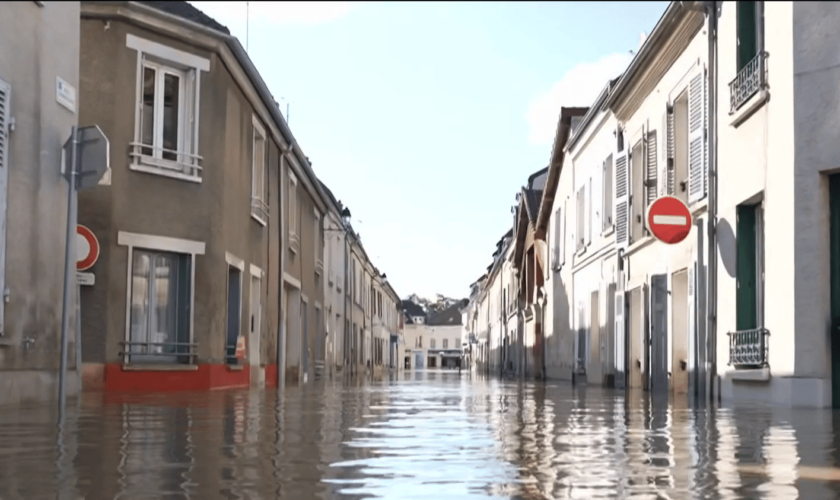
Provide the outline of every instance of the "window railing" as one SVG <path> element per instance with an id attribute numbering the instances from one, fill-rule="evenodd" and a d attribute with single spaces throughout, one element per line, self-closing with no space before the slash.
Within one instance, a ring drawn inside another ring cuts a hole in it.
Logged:
<path id="1" fill-rule="evenodd" d="M 197 361 L 197 350 L 198 344 L 194 343 L 170 342 L 143 342 L 137 341 L 125 342 L 119 342 L 123 349 L 119 354 L 125 364 L 132 363 L 153 363 L 158 362 L 178 364 L 195 364 Z"/>
<path id="2" fill-rule="evenodd" d="M 730 93 L 730 114 L 734 113 L 754 95 L 765 87 L 766 79 L 766 64 L 767 52 L 759 52 L 756 56 L 741 69 L 733 81 L 729 83 Z"/>
<path id="3" fill-rule="evenodd" d="M 730 354 L 729 365 L 738 368 L 763 368 L 768 366 L 768 356 L 769 350 L 767 338 L 770 334 L 769 330 L 762 328 L 746 330 L 728 333 L 730 340 Z"/>
<path id="4" fill-rule="evenodd" d="M 199 165 L 203 158 L 198 155 L 133 142 L 129 144 L 130 148 L 129 155 L 132 159 L 132 169 L 143 170 L 170 176 L 200 181 L 202 177 L 202 167 Z M 176 160 L 165 158 L 166 155 L 174 156 Z"/>

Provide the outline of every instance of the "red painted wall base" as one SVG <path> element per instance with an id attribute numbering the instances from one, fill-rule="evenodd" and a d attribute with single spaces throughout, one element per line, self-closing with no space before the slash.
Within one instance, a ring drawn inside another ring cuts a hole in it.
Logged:
<path id="1" fill-rule="evenodd" d="M 233 370 L 226 365 L 220 364 L 199 364 L 196 370 L 186 371 L 178 371 L 164 370 L 160 371 L 146 370 L 139 371 L 123 369 L 123 365 L 118 363 L 107 363 L 104 368 L 104 380 L 103 389 L 108 392 L 151 392 L 198 391 L 228 388 L 248 387 L 250 380 L 250 368 L 247 364 L 240 370 Z"/>

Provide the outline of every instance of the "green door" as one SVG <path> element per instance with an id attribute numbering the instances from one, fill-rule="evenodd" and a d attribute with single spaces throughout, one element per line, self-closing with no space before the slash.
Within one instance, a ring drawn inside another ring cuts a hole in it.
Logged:
<path id="1" fill-rule="evenodd" d="M 829 177 L 830 189 L 830 251 L 831 295 L 831 314 L 832 318 L 831 329 L 832 389 L 832 406 L 840 409 L 840 174 L 836 174 Z"/>

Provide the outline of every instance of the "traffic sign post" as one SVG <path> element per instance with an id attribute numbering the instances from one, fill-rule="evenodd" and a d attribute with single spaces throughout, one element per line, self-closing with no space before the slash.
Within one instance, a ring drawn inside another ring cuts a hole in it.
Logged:
<path id="1" fill-rule="evenodd" d="M 63 146 L 61 172 L 68 181 L 68 202 L 65 256 L 65 278 L 62 302 L 62 319 L 60 353 L 59 392 L 59 420 L 63 422 L 66 392 L 66 379 L 70 297 L 71 287 L 77 285 L 76 269 L 78 265 L 73 265 L 74 252 L 73 247 L 77 233 L 77 190 L 94 187 L 109 168 L 109 141 L 98 125 L 84 127 L 72 126 L 70 137 Z M 81 369 L 80 359 L 81 339 L 79 313 L 80 309 L 77 302 L 76 355 L 76 370 L 80 375 Z M 95 245 L 98 258 L 98 241 Z M 96 261 L 95 257 L 90 266 Z"/>
<path id="2" fill-rule="evenodd" d="M 654 237 L 666 244 L 676 244 L 682 242 L 689 235 L 692 225 L 692 216 L 686 204 L 676 197 L 670 196 L 664 196 L 655 200 L 648 208 L 647 221 L 648 229 Z"/>

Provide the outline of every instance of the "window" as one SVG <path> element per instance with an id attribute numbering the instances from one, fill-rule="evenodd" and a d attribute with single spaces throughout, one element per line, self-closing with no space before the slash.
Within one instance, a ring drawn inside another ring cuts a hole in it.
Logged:
<path id="1" fill-rule="evenodd" d="M 613 188 L 614 178 L 613 155 L 609 155 L 603 163 L 602 171 L 603 185 L 602 216 L 602 232 L 607 232 L 613 228 Z"/>
<path id="2" fill-rule="evenodd" d="M 137 89 L 134 139 L 130 145 L 131 169 L 197 182 L 202 178 L 198 145 L 200 71 L 209 71 L 209 60 L 201 57 L 128 34 L 126 43 L 129 48 L 137 51 Z"/>
<path id="3" fill-rule="evenodd" d="M 131 265 L 130 304 L 129 360 L 133 363 L 142 362 L 189 363 L 190 322 L 191 296 L 191 255 L 152 251 L 138 248 L 133 250 Z"/>
<path id="4" fill-rule="evenodd" d="M 430 345 L 430 349 L 435 349 L 436 347 L 436 339 L 432 338 L 434 339 L 431 339 L 429 345 Z"/>
<path id="5" fill-rule="evenodd" d="M 589 177 L 588 182 L 588 186 L 586 200 L 586 240 L 587 245 L 591 243 L 592 233 L 592 228 L 595 223 L 595 218 L 593 198 L 593 181 L 592 177 Z"/>
<path id="6" fill-rule="evenodd" d="M 737 11 L 737 71 L 741 71 L 758 55 L 759 47 L 758 6 L 760 2 L 752 1 L 736 1 Z"/>
<path id="7" fill-rule="evenodd" d="M 630 244 L 639 241 L 644 237 L 644 210 L 646 206 L 646 193 L 644 185 L 645 178 L 644 169 L 644 165 L 643 144 L 641 140 L 636 143 L 631 152 L 630 163 L 631 168 L 630 177 L 631 190 L 630 191 L 630 199 L 631 215 L 629 223 L 630 231 Z"/>
<path id="8" fill-rule="evenodd" d="M 763 210 L 760 203 L 753 205 L 741 205 L 737 207 L 737 227 L 736 231 L 737 257 L 736 271 L 737 275 L 736 310 L 736 327 L 737 331 L 752 330 L 763 327 L 763 262 L 764 252 L 763 229 Z"/>
<path id="9" fill-rule="evenodd" d="M 295 253 L 298 253 L 300 243 L 297 229 L 299 216 L 297 210 L 297 180 L 293 173 L 290 170 L 289 175 L 289 182 L 288 187 L 289 191 L 288 196 L 289 204 L 288 213 L 289 211 L 288 220 L 289 244 L 290 250 Z"/>
<path id="10" fill-rule="evenodd" d="M 678 198 L 686 204 L 688 204 L 688 175 L 689 171 L 688 164 L 688 91 L 683 91 L 677 98 L 674 105 L 672 114 L 673 128 L 672 134 L 673 150 L 672 156 L 673 160 L 673 166 L 671 170 L 671 177 L 668 181 L 668 193 Z"/>
<path id="11" fill-rule="evenodd" d="M 443 349 L 448 349 L 449 345 L 449 343 L 448 339 L 443 339 Z"/>
<path id="12" fill-rule="evenodd" d="M 255 116 L 252 118 L 253 126 L 252 176 L 251 209 L 251 216 L 263 226 L 267 224 L 269 211 L 268 200 L 267 166 L 266 157 L 266 134 L 264 129 Z"/>

